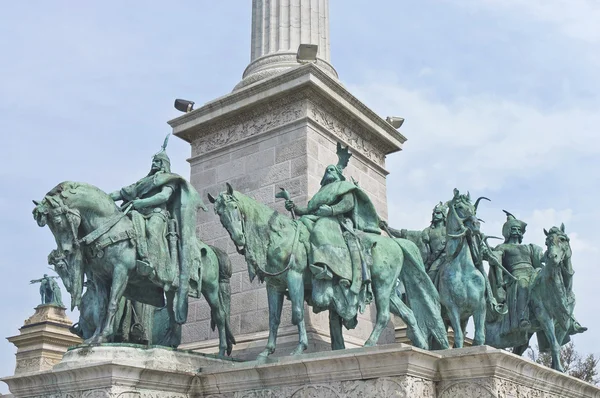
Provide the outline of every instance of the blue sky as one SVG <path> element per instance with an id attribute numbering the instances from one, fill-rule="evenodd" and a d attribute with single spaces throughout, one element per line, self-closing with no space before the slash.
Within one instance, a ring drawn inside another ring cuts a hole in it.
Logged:
<path id="1" fill-rule="evenodd" d="M 597 267 L 600 214 L 595 196 L 599 193 L 600 117 L 600 3 L 594 0 L 424 0 L 417 2 L 386 0 L 370 3 L 359 0 L 330 0 L 332 62 L 345 86 L 382 116 L 395 115 L 407 118 L 401 131 L 408 139 L 402 152 L 388 157 L 388 199 L 392 226 L 419 230 L 427 225 L 434 203 L 449 199 L 454 187 L 494 200 L 479 207 L 487 235 L 499 235 L 504 216 L 500 209 L 506 208 L 530 224 L 524 241 L 543 245 L 542 229 L 565 222 L 574 251 L 576 315 L 591 330 L 575 339 L 580 351 L 600 353 L 594 289 L 600 280 Z M 3 319 L 0 336 L 13 336 L 39 301 L 38 289 L 27 282 L 46 273 L 46 255 L 55 245 L 49 229 L 40 229 L 31 217 L 32 199 L 41 199 L 46 192 L 63 180 L 87 181 L 109 192 L 144 176 L 169 127 L 165 122 L 179 115 L 172 107 L 174 97 L 193 99 L 200 104 L 230 92 L 240 78 L 250 56 L 250 1 L 179 0 L 175 2 L 147 1 L 136 6 L 110 0 L 97 2 L 54 1 L 7 2 L 0 16 L 0 93 L 0 131 L 5 150 L 0 176 L 0 248 L 4 287 L 0 292 Z M 173 138 L 168 146 L 174 171 L 189 176 L 189 144 Z M 13 374 L 15 348 L 7 342 L 0 343 L 0 375 Z"/>

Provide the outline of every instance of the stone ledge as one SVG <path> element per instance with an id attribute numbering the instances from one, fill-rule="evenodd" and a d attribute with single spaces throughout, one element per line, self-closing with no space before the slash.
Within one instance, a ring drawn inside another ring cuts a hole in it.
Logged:
<path id="1" fill-rule="evenodd" d="M 35 372 L 3 379 L 9 386 L 15 397 L 48 397 L 59 398 L 96 396 L 109 398 L 122 396 L 151 397 L 200 397 L 223 398 L 246 397 L 347 397 L 416 396 L 430 398 L 447 398 L 451 397 L 480 398 L 517 397 L 521 398 L 600 397 L 600 391 L 597 387 L 526 360 L 504 351 L 487 347 L 477 347 L 431 352 L 400 344 L 270 359 L 264 361 L 236 362 L 223 360 L 200 354 L 162 348 L 146 348 L 126 346 L 79 347 L 68 352 L 62 362 L 49 371 Z"/>
<path id="2" fill-rule="evenodd" d="M 272 103 L 277 98 L 288 96 L 293 92 L 306 87 L 310 87 L 335 104 L 342 107 L 347 114 L 354 118 L 374 135 L 386 148 L 386 154 L 400 150 L 406 138 L 388 123 L 349 92 L 340 83 L 316 66 L 311 64 L 307 64 L 251 85 L 240 90 L 207 103 L 201 107 L 168 122 L 173 129 L 173 134 L 191 143 L 194 138 L 206 124 L 225 117 L 229 117 L 245 109 L 253 107 L 268 100 Z"/>

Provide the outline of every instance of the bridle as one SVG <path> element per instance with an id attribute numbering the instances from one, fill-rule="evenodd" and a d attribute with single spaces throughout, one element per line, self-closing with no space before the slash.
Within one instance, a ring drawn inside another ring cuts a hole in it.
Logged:
<path id="1" fill-rule="evenodd" d="M 50 220 L 55 217 L 64 215 L 71 233 L 72 243 L 74 247 L 79 249 L 83 245 L 89 245 L 105 234 L 123 218 L 126 216 L 126 212 L 119 212 L 107 220 L 101 225 L 91 232 L 86 235 L 82 238 L 78 238 L 78 229 L 81 222 L 81 216 L 79 212 L 68 207 L 58 198 L 54 197 L 53 199 L 58 203 L 54 208 L 44 211 L 50 218 Z M 127 237 L 132 234 L 126 233 Z M 117 243 L 116 239 L 113 243 Z"/>
<path id="2" fill-rule="evenodd" d="M 287 265 L 283 270 L 273 273 L 267 271 L 261 268 L 259 264 L 255 262 L 254 264 L 257 270 L 257 274 L 264 276 L 275 277 L 283 274 L 288 271 L 291 267 L 293 260 L 295 260 L 294 255 L 299 239 L 299 235 L 300 229 L 297 220 L 292 220 L 295 228 L 295 233 L 291 251 L 287 261 Z M 238 204 L 236 208 L 237 213 L 240 220 L 243 235 L 246 236 L 246 216 L 240 211 L 239 200 L 233 195 L 227 193 L 223 200 L 225 205 L 229 202 L 234 202 Z M 269 220 L 269 230 L 271 230 L 278 214 L 275 210 Z M 239 249 L 234 241 L 237 253 L 245 256 L 246 252 L 246 247 Z"/>

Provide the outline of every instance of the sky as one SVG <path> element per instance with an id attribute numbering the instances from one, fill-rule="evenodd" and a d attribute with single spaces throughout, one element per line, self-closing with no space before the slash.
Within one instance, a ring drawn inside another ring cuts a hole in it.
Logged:
<path id="1" fill-rule="evenodd" d="M 373 3 L 360 0 L 330 0 L 331 60 L 346 88 L 381 116 L 400 116 L 407 119 L 400 131 L 408 138 L 402 151 L 387 157 L 390 224 L 396 228 L 421 229 L 428 225 L 434 203 L 451 199 L 453 188 L 493 199 L 480 205 L 479 216 L 486 221 L 481 230 L 488 235 L 501 235 L 504 208 L 529 224 L 524 242 L 544 245 L 543 230 L 564 222 L 572 242 L 577 319 L 591 330 L 574 338 L 581 352 L 600 354 L 600 323 L 594 298 L 600 279 L 599 263 L 600 217 L 596 196 L 600 193 L 600 73 L 600 3 L 596 0 L 381 0 Z M 46 257 L 56 245 L 48 228 L 39 228 L 31 216 L 32 199 L 38 199 L 63 180 L 85 181 L 109 192 L 133 182 L 148 172 L 152 155 L 157 152 L 170 128 L 165 122 L 180 115 L 173 107 L 174 98 L 187 98 L 201 104 L 226 94 L 238 83 L 250 57 L 251 1 L 180 0 L 172 2 L 149 0 L 136 6 L 110 0 L 101 2 L 45 1 L 6 2 L 0 15 L 0 131 L 5 157 L 0 173 L 0 261 L 4 283 L 0 293 L 1 311 L 0 336 L 14 336 L 39 302 L 38 286 L 28 283 L 48 271 Z M 189 177 L 189 144 L 172 137 L 168 148 L 173 171 Z M 0 342 L 0 376 L 13 374 L 15 346 L 6 341 Z"/>

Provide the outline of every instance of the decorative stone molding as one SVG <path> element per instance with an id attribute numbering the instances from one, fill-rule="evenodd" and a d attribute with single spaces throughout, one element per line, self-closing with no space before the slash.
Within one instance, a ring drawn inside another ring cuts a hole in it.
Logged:
<path id="1" fill-rule="evenodd" d="M 316 96 L 312 96 L 313 100 L 309 102 L 308 111 L 309 117 L 331 134 L 338 138 L 350 146 L 353 151 L 357 151 L 380 167 L 385 168 L 385 153 L 375 144 L 376 140 L 365 128 L 352 121 L 348 122 L 341 121 L 347 118 L 339 110 L 318 100 Z"/>
<path id="2" fill-rule="evenodd" d="M 223 120 L 209 127 L 202 136 L 192 142 L 192 154 L 207 154 L 217 149 L 221 149 L 247 139 L 266 132 L 299 119 L 304 116 L 305 112 L 301 103 L 296 102 L 299 98 L 296 96 L 287 99 L 277 106 L 271 105 L 238 114 L 234 117 Z"/>
<path id="3" fill-rule="evenodd" d="M 270 359 L 265 362 L 233 362 L 199 354 L 163 348 L 149 348 L 120 345 L 78 348 L 70 351 L 59 365 L 48 371 L 30 373 L 3 379 L 16 398 L 185 398 L 191 397 L 218 398 L 360 398 L 413 398 L 571 398 L 600 397 L 599 388 L 503 351 L 484 346 L 433 352 L 425 351 L 401 344 L 310 354 Z"/>

